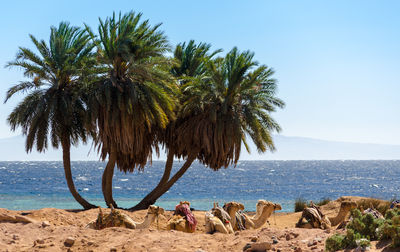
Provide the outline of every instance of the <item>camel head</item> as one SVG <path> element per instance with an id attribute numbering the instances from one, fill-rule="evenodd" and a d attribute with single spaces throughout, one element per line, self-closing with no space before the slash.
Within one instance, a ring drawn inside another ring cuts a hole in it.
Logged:
<path id="1" fill-rule="evenodd" d="M 259 200 L 256 206 L 257 212 L 261 213 L 264 209 L 269 209 L 273 211 L 280 210 L 282 210 L 282 208 L 280 204 L 276 204 L 269 201 L 263 200 Z"/>
<path id="2" fill-rule="evenodd" d="M 150 205 L 148 209 L 147 215 L 149 215 L 153 214 L 157 216 L 160 215 L 164 215 L 164 211 L 165 213 L 164 209 L 158 206 L 152 205 Z"/>
<path id="3" fill-rule="evenodd" d="M 239 210 L 244 210 L 244 205 L 242 203 L 234 202 L 228 202 L 230 203 L 225 203 L 223 207 L 223 209 L 224 209 L 228 212 L 232 209 L 236 209 L 234 210 L 235 212 Z"/>
<path id="4" fill-rule="evenodd" d="M 190 207 L 190 202 L 188 201 L 180 201 L 180 205 L 186 204 L 187 205 Z"/>
<path id="5" fill-rule="evenodd" d="M 341 204 L 340 209 L 342 209 L 346 211 L 349 211 L 353 209 L 357 208 L 357 206 L 356 202 L 352 201 L 343 201 Z"/>

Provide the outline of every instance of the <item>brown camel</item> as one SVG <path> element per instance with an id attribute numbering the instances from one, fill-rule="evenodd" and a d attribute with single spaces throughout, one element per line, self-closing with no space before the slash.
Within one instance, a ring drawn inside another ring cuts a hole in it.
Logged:
<path id="1" fill-rule="evenodd" d="M 116 209 L 110 204 L 111 210 L 110 214 L 103 214 L 102 210 L 99 206 L 99 213 L 97 219 L 90 222 L 86 227 L 87 228 L 95 229 L 97 230 L 109 227 L 125 227 L 131 229 L 144 229 L 149 227 L 154 221 L 158 219 L 158 216 L 164 214 L 164 209 L 160 207 L 153 205 L 149 206 L 147 214 L 144 220 L 140 223 L 134 221 L 126 214 Z"/>
<path id="2" fill-rule="evenodd" d="M 226 234 L 232 233 L 234 232 L 231 223 L 231 219 L 228 213 L 223 209 L 216 204 L 214 202 L 214 208 L 210 211 L 205 213 L 205 229 L 206 233 L 212 234 L 213 233 L 218 232 Z"/>
<path id="3" fill-rule="evenodd" d="M 258 200 L 256 207 L 256 215 L 251 217 L 246 214 L 237 212 L 239 210 L 243 210 L 244 208 L 243 204 L 235 202 L 226 203 L 224 207 L 230 216 L 232 221 L 232 226 L 234 230 L 253 229 L 257 229 L 261 227 L 266 223 L 268 219 L 275 210 L 280 210 L 282 209 L 280 205 L 264 200 Z"/>
<path id="4" fill-rule="evenodd" d="M 240 210 L 240 211 L 244 210 L 244 205 L 240 203 L 236 202 L 228 202 L 230 203 L 225 203 L 223 207 L 225 210 L 229 215 L 231 219 L 231 225 L 234 231 L 245 228 L 241 225 L 241 221 L 240 224 L 242 228 L 238 228 L 238 221 L 236 216 L 238 211 Z"/>
<path id="5" fill-rule="evenodd" d="M 331 226 L 336 226 L 345 221 L 347 216 L 350 212 L 353 209 L 357 208 L 357 206 L 356 202 L 352 201 L 343 201 L 341 204 L 339 212 L 336 217 L 328 217 L 329 220 L 331 224 Z"/>
<path id="6" fill-rule="evenodd" d="M 301 217 L 295 227 L 304 228 L 314 228 L 329 229 L 334 226 L 338 225 L 345 221 L 348 214 L 351 210 L 357 207 L 356 203 L 352 201 L 343 201 L 341 204 L 340 209 L 338 213 L 335 217 L 328 217 L 322 213 L 319 206 L 314 205 L 311 201 L 311 206 L 304 209 Z M 307 222 L 302 222 L 304 218 Z"/>
<path id="7" fill-rule="evenodd" d="M 174 230 L 191 233 L 195 232 L 195 227 L 197 223 L 197 222 L 193 214 L 191 213 L 190 208 L 190 203 L 187 201 L 182 201 L 184 202 L 180 202 L 180 204 L 176 206 L 174 216 L 168 221 L 167 226 L 167 230 Z M 181 211 L 177 211 L 180 209 L 186 209 L 186 214 Z"/>

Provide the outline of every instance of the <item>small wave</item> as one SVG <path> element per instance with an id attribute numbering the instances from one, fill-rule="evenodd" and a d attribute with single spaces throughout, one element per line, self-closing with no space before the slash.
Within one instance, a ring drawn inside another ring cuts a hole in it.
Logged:
<path id="1" fill-rule="evenodd" d="M 86 181 L 89 179 L 87 177 L 83 176 L 79 176 L 75 179 L 81 181 Z"/>
<path id="2" fill-rule="evenodd" d="M 0 170 L 5 170 L 7 168 L 5 167 L 0 167 Z"/>
<path id="3" fill-rule="evenodd" d="M 118 186 L 116 186 L 112 188 L 116 189 L 120 189 L 122 188 Z"/>
<path id="4" fill-rule="evenodd" d="M 130 180 L 128 179 L 121 179 L 119 180 L 124 182 Z"/>
<path id="5" fill-rule="evenodd" d="M 83 188 L 83 191 L 89 191 L 89 188 Z"/>

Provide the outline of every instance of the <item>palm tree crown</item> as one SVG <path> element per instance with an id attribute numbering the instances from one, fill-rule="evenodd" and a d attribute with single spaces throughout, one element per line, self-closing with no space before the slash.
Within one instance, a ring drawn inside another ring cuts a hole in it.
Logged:
<path id="1" fill-rule="evenodd" d="M 158 29 L 160 25 L 150 26 L 148 20 L 140 21 L 142 15 L 131 12 L 124 15 L 114 15 L 104 21 L 100 20 L 98 31 L 100 37 L 96 40 L 92 31 L 91 34 L 97 45 L 99 62 L 107 69 L 107 74 L 103 76 L 97 84 L 93 86 L 93 98 L 88 106 L 91 110 L 92 118 L 96 122 L 99 132 L 97 142 L 103 160 L 113 152 L 118 166 L 122 171 L 132 171 L 136 167 L 143 168 L 152 155 L 152 148 L 157 148 L 155 128 L 165 128 L 170 119 L 174 117 L 175 96 L 175 81 L 168 71 L 170 62 L 162 55 L 170 49 L 166 36 Z"/>
<path id="2" fill-rule="evenodd" d="M 71 27 L 67 22 L 61 22 L 58 28 L 52 27 L 48 46 L 44 40 L 38 41 L 32 34 L 30 37 L 40 55 L 27 48 L 20 48 L 15 60 L 8 63 L 6 67 L 18 67 L 23 69 L 25 77 L 30 79 L 14 86 L 7 92 L 6 101 L 17 92 L 28 92 L 27 96 L 13 111 L 8 117 L 8 121 L 13 131 L 20 126 L 23 134 L 27 136 L 26 150 L 31 151 L 35 143 L 37 151 L 44 151 L 48 146 L 48 134 L 50 134 L 52 146 L 57 148 L 62 137 L 69 138 L 72 144 L 77 144 L 81 140 L 86 141 L 87 135 L 84 125 L 85 106 L 77 95 L 84 79 L 89 79 L 95 72 L 89 72 L 95 62 L 91 53 L 93 46 L 89 43 L 90 38 L 86 32 L 76 27 Z"/>
<path id="3" fill-rule="evenodd" d="M 283 108 L 284 102 L 275 97 L 276 89 L 276 81 L 272 78 L 273 70 L 264 65 L 258 66 L 257 62 L 253 60 L 254 54 L 248 51 L 240 52 L 234 47 L 225 57 L 207 61 L 206 66 L 206 77 L 199 78 L 187 83 L 182 87 L 184 96 L 178 117 L 182 123 L 177 129 L 179 133 L 175 147 L 179 153 L 185 153 L 189 150 L 198 150 L 197 158 L 203 163 L 214 169 L 235 164 L 239 159 L 242 141 L 249 152 L 245 136 L 250 136 L 259 151 L 274 150 L 271 132 L 280 130 L 279 125 L 271 118 L 270 113 L 275 111 L 276 107 Z"/>
<path id="4" fill-rule="evenodd" d="M 31 80 L 16 85 L 8 90 L 5 102 L 17 92 L 28 92 L 27 96 L 17 106 L 8 117 L 8 121 L 13 131 L 18 127 L 22 127 L 22 132 L 26 137 L 26 148 L 27 152 L 31 151 L 35 144 L 39 152 L 45 151 L 48 147 L 48 137 L 50 136 L 51 145 L 57 149 L 62 144 L 64 170 L 68 186 L 75 199 L 86 209 L 94 207 L 81 197 L 75 188 L 72 178 L 70 159 L 70 147 L 81 141 L 86 142 L 89 133 L 85 125 L 86 108 L 80 94 L 86 81 L 96 78 L 99 69 L 95 67 L 95 60 L 92 53 L 93 46 L 90 42 L 90 37 L 85 30 L 71 26 L 64 21 L 57 27 L 52 27 L 48 46 L 44 40 L 38 41 L 34 36 L 29 35 L 39 54 L 37 54 L 27 48 L 20 48 L 15 60 L 8 63 L 6 67 L 19 67 L 23 69 L 24 76 Z"/>

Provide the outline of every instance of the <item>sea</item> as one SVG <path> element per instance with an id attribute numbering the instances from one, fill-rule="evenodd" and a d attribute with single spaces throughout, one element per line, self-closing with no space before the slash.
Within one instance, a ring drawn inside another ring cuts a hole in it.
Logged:
<path id="1" fill-rule="evenodd" d="M 247 211 L 254 211 L 258 200 L 263 199 L 281 204 L 283 212 L 289 212 L 294 210 L 294 202 L 299 198 L 316 201 L 326 198 L 335 199 L 345 195 L 374 197 L 388 200 L 400 197 L 400 160 L 379 160 L 375 161 L 339 160 L 329 161 L 311 160 L 309 161 L 240 161 L 237 165 L 214 171 L 199 163 L 194 163 L 179 181 L 155 203 L 160 206 L 170 210 L 180 201 L 187 200 L 191 202 L 191 207 L 200 210 L 208 210 L 212 208 L 214 202 L 218 202 L 221 206 L 224 202 L 235 201 L 243 203 Z M 23 210 L 47 208 L 79 209 L 80 205 L 76 203 L 70 194 L 65 180 L 62 162 L 43 161 L 45 162 L 17 161 L 19 162 L 0 162 L 0 208 L 6 208 L 16 210 Z M 141 172 L 126 173 L 116 170 L 113 180 L 113 189 L 114 199 L 120 207 L 132 207 L 142 198 L 156 186 L 162 175 L 165 162 L 161 161 L 154 161 Z M 89 161 L 72 162 L 72 171 L 76 187 L 82 196 L 94 204 L 105 207 L 101 190 L 101 177 L 105 166 L 105 162 Z M 184 162 L 175 161 L 173 172 L 180 168 Z"/>

